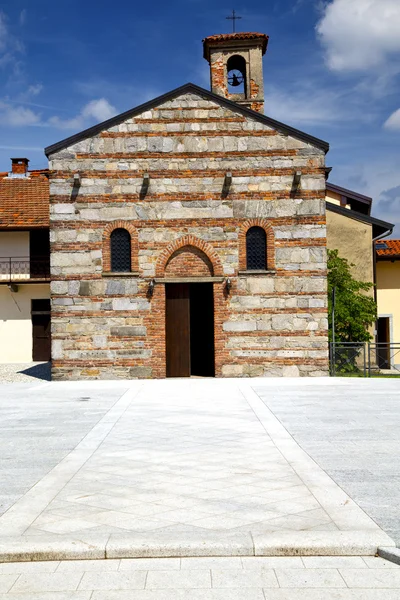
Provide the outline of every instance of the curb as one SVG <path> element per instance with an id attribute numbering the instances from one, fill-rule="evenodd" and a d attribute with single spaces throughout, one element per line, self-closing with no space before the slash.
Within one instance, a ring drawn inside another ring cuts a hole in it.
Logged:
<path id="1" fill-rule="evenodd" d="M 400 549 L 399 549 L 395 547 L 394 548 L 390 547 L 379 547 L 378 550 L 378 555 L 382 558 L 394 563 L 398 565 L 400 565 Z"/>
<path id="2" fill-rule="evenodd" d="M 75 539 L 59 536 L 46 539 L 29 537 L 3 537 L 0 543 L 0 562 L 52 561 L 57 560 L 88 560 L 122 558 L 198 557 L 235 556 L 373 556 L 382 552 L 392 553 L 396 552 L 395 544 L 384 532 L 344 531 L 289 532 L 243 533 L 228 534 L 224 533 L 190 534 L 169 535 L 161 534 L 149 536 L 134 534 L 127 536 L 114 535 L 98 538 Z"/>

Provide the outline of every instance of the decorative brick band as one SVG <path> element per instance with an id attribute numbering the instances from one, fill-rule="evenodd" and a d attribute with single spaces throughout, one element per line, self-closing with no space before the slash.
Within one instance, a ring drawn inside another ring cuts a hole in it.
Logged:
<path id="1" fill-rule="evenodd" d="M 188 118 L 181 117 L 159 118 L 135 118 L 134 121 L 135 124 L 143 123 L 154 124 L 184 123 L 242 123 L 247 121 L 244 117 L 212 117 L 206 116 L 203 118 Z"/>
<path id="2" fill-rule="evenodd" d="M 168 262 L 171 256 L 178 250 L 186 246 L 197 248 L 203 252 L 211 263 L 213 268 L 213 275 L 218 276 L 223 276 L 223 268 L 221 260 L 211 245 L 204 241 L 192 235 L 187 235 L 179 238 L 162 251 L 158 259 L 156 266 L 156 277 L 163 277 Z"/>
<path id="3" fill-rule="evenodd" d="M 141 132 L 115 132 L 105 131 L 99 134 L 101 138 L 110 138 L 119 139 L 117 138 L 148 137 L 199 137 L 199 133 L 201 137 L 246 137 L 250 138 L 255 137 L 273 137 L 281 135 L 278 131 L 274 130 L 251 131 L 243 130 L 232 130 L 220 131 L 211 129 L 213 130 L 195 131 L 185 131 L 177 132 L 163 131 Z"/>
<path id="4" fill-rule="evenodd" d="M 141 158 L 145 159 L 164 158 L 184 159 L 191 158 L 223 158 L 240 156 L 243 157 L 264 157 L 277 156 L 281 157 L 296 156 L 299 154 L 299 149 L 293 149 L 287 150 L 283 149 L 273 150 L 268 149 L 266 150 L 227 151 L 181 152 L 150 152 L 146 151 L 130 152 L 87 153 L 76 153 L 76 159 L 129 159 L 133 160 Z"/>
<path id="5" fill-rule="evenodd" d="M 246 237 L 247 231 L 252 227 L 257 226 L 263 228 L 266 234 L 266 245 L 267 269 L 275 270 L 275 242 L 273 228 L 268 220 L 260 218 L 253 218 L 245 221 L 241 226 L 238 237 L 239 241 L 239 270 L 246 270 L 247 266 Z"/>
<path id="6" fill-rule="evenodd" d="M 155 170 L 147 170 L 151 179 L 169 179 L 172 177 L 177 179 L 221 177 L 225 177 L 226 169 L 210 169 L 203 170 L 174 170 L 172 169 L 159 171 Z M 240 177 L 257 177 L 280 176 L 288 176 L 293 177 L 293 168 L 254 168 L 250 169 L 233 169 L 233 178 Z M 143 172 L 135 171 L 125 171 L 117 174 L 116 177 L 115 171 L 103 170 L 83 170 L 79 171 L 81 178 L 106 179 L 143 179 Z M 325 171 L 325 167 L 302 167 L 300 170 L 303 175 L 322 175 Z M 57 179 L 63 179 L 70 180 L 72 174 L 71 171 L 53 171 L 52 176 Z"/>
<path id="7" fill-rule="evenodd" d="M 116 229 L 121 228 L 127 230 L 131 236 L 131 268 L 132 272 L 136 272 L 139 270 L 138 259 L 138 236 L 136 227 L 129 221 L 118 220 L 110 223 L 106 226 L 103 232 L 103 243 L 102 248 L 103 270 L 105 272 L 111 272 L 111 263 L 110 240 L 111 233 Z"/>
<path id="8" fill-rule="evenodd" d="M 282 189 L 281 191 L 267 192 L 262 191 L 258 192 L 236 192 L 233 190 L 229 195 L 230 200 L 248 199 L 254 201 L 264 200 L 301 199 L 325 199 L 325 190 L 316 191 L 312 190 L 299 190 L 295 193 Z M 187 192 L 183 193 L 149 193 L 146 196 L 146 202 L 151 200 L 159 202 L 178 201 L 209 201 L 214 198 L 225 198 L 222 192 L 210 194 L 211 193 L 191 193 Z M 125 193 L 105 194 L 96 196 L 89 194 L 80 194 L 78 202 L 90 202 L 95 203 L 110 204 L 110 202 L 133 202 L 144 201 L 139 192 L 137 193 Z M 76 202 L 70 195 L 59 195 L 50 197 L 50 204 L 68 203 L 70 204 Z M 54 220 L 54 215 L 51 215 L 51 220 Z"/>

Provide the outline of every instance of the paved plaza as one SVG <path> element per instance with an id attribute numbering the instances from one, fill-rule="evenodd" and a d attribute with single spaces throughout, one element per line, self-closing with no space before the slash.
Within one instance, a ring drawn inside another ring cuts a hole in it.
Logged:
<path id="1" fill-rule="evenodd" d="M 400 387 L 397 381 L 309 379 L 192 380 L 89 382 L 39 382 L 0 385 L 0 462 L 1 468 L 0 565 L 0 600 L 106 600 L 254 600 L 397 600 L 400 596 L 400 566 L 373 556 L 379 547 L 393 548 L 398 514 L 397 467 Z"/>
<path id="2" fill-rule="evenodd" d="M 76 558 L 211 555 L 336 554 L 373 554 L 379 546 L 390 546 L 394 543 L 323 470 L 304 452 L 265 404 L 267 398 L 313 394 L 314 387 L 328 401 L 339 385 L 345 394 L 348 384 L 328 380 L 222 380 L 189 380 L 77 382 L 6 385 L 2 387 L 4 463 L 16 497 L 20 486 L 20 497 L 0 516 L 0 556 L 6 559 L 53 557 Z M 29 461 L 34 471 L 29 474 Z"/>
<path id="3" fill-rule="evenodd" d="M 398 459 L 400 452 L 400 379 L 378 380 L 350 379 L 343 385 L 330 385 L 329 389 L 315 382 L 313 386 L 306 388 L 300 386 L 295 393 L 289 389 L 278 386 L 275 391 L 259 385 L 255 388 L 264 402 L 306 452 L 393 538 L 400 547 L 400 465 Z"/>

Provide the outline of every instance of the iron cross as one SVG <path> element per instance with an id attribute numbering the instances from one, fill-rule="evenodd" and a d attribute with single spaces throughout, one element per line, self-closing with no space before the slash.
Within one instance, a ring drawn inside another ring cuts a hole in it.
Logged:
<path id="1" fill-rule="evenodd" d="M 236 14 L 235 10 L 232 10 L 232 16 L 225 17 L 227 18 L 225 19 L 232 20 L 233 24 L 233 32 L 234 34 L 236 30 L 235 25 L 235 21 L 243 18 L 239 16 L 236 16 Z"/>

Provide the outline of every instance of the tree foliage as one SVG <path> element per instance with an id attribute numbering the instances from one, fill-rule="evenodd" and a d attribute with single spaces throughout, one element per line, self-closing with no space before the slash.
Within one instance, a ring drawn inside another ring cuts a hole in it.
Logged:
<path id="1" fill-rule="evenodd" d="M 329 327 L 329 337 L 332 342 L 332 291 L 335 287 L 335 341 L 348 342 L 362 342 L 369 341 L 372 337 L 367 329 L 375 322 L 377 316 L 377 307 L 373 297 L 366 294 L 375 284 L 358 281 L 352 277 L 350 270 L 354 265 L 345 258 L 341 258 L 337 250 L 328 250 L 328 287 Z"/>

